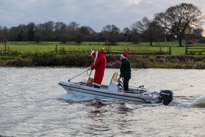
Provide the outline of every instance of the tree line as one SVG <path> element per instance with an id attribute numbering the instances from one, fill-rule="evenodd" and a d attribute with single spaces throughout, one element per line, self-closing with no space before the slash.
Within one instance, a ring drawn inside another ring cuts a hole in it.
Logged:
<path id="1" fill-rule="evenodd" d="M 81 26 L 76 22 L 71 22 L 68 24 L 61 22 L 56 22 L 50 21 L 40 24 L 30 23 L 26 25 L 22 24 L 17 26 L 8 28 L 0 26 L 0 41 L 33 41 L 37 42 L 44 41 L 59 41 L 63 43 L 74 41 L 79 44 L 85 41 L 95 41 L 104 42 L 110 45 L 114 45 L 118 42 L 130 42 L 137 43 L 142 41 L 145 42 L 149 42 L 151 46 L 153 41 L 164 41 L 179 40 L 179 46 L 182 46 L 182 40 L 186 39 L 188 41 L 198 41 L 205 42 L 201 34 L 203 31 L 202 27 L 204 17 L 202 13 L 197 6 L 187 3 L 182 3 L 175 6 L 172 6 L 163 12 L 155 14 L 153 20 L 145 17 L 141 20 L 134 23 L 129 27 L 127 27 L 121 30 L 115 25 L 107 25 L 103 27 L 101 32 L 97 32 L 89 26 Z"/>

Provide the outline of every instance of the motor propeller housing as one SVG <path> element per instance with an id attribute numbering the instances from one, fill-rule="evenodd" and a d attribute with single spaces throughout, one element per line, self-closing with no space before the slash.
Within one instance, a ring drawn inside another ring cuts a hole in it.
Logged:
<path id="1" fill-rule="evenodd" d="M 159 96 L 160 94 L 159 100 L 159 104 L 161 101 L 164 105 L 168 105 L 173 99 L 173 92 L 170 90 L 161 90 Z"/>

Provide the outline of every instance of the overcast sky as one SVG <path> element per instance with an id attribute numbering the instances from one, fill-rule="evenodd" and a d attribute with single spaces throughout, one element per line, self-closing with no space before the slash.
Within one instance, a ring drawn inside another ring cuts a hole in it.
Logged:
<path id="1" fill-rule="evenodd" d="M 164 12 L 168 8 L 183 2 L 191 3 L 199 7 L 201 11 L 205 12 L 205 0 L 0 0 L 0 26 L 5 26 L 9 27 L 16 26 L 20 24 L 27 24 L 31 22 L 36 23 L 34 24 L 44 23 L 48 21 L 61 22 L 68 24 L 72 21 L 75 21 L 81 25 L 79 26 L 89 26 L 96 31 L 101 31 L 104 26 L 113 24 L 120 28 L 121 30 L 126 27 L 130 27 L 133 23 L 140 20 L 146 16 L 151 19 L 153 18 L 155 13 Z"/>

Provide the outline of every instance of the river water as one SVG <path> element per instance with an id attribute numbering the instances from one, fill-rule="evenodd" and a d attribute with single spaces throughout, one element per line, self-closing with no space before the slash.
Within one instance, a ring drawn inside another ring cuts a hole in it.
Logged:
<path id="1" fill-rule="evenodd" d="M 162 89 L 171 89 L 174 93 L 174 101 L 168 106 L 157 104 L 138 104 L 127 102 L 123 102 L 112 100 L 104 101 L 90 100 L 85 102 L 84 98 L 74 97 L 67 95 L 65 90 L 58 85 L 58 81 L 64 81 L 82 72 L 86 68 L 10 68 L 2 67 L 0 71 L 0 136 L 14 136 L 18 137 L 39 136 L 46 137 L 91 136 L 119 137 L 123 136 L 148 137 L 146 136 L 163 137 L 171 136 L 174 137 L 178 136 L 189 137 L 201 137 L 205 136 L 205 108 L 201 107 L 189 106 L 197 97 L 204 96 L 205 92 L 205 70 L 150 69 L 132 69 L 132 78 L 130 82 L 131 86 L 145 85 L 149 90 L 158 91 Z M 108 84 L 114 72 L 119 72 L 119 69 L 106 69 L 105 76 L 102 84 Z M 86 74 L 83 74 L 72 81 L 87 80 Z"/>

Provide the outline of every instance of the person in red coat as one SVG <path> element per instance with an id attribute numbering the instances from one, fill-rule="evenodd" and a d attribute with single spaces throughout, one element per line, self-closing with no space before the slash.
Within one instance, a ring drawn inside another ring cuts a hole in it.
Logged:
<path id="1" fill-rule="evenodd" d="M 106 57 L 104 55 L 104 50 L 102 49 L 98 51 L 94 52 L 96 51 L 93 51 L 90 47 L 91 53 L 91 55 L 95 58 L 94 63 L 94 65 L 90 66 L 89 69 L 94 70 L 95 68 L 95 71 L 93 83 L 93 87 L 96 88 L 100 88 L 100 86 L 102 82 L 104 76 L 104 72 L 106 67 Z"/>

